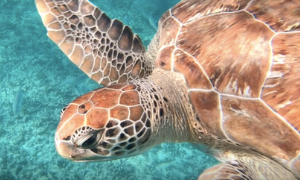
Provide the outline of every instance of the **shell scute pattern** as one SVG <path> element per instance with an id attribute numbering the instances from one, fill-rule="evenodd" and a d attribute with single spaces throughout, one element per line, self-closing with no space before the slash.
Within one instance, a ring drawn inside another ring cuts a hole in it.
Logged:
<path id="1" fill-rule="evenodd" d="M 221 123 L 220 122 L 222 114 L 221 114 L 219 106 L 220 102 L 220 96 L 217 92 L 211 91 L 202 91 L 204 92 L 198 91 L 191 91 L 189 94 L 192 103 L 198 116 L 206 126 L 207 131 L 221 138 L 226 138 L 226 137 L 222 129 Z"/>
<path id="2" fill-rule="evenodd" d="M 192 21 L 197 18 L 215 14 L 218 14 L 224 12 L 232 12 L 241 10 L 247 7 L 251 1 L 252 0 L 229 0 L 209 1 L 201 1 L 201 3 L 197 2 L 197 0 L 192 0 L 183 3 L 179 3 L 172 8 L 172 13 L 180 22 L 185 23 Z"/>
<path id="3" fill-rule="evenodd" d="M 254 15 L 257 19 L 265 23 L 269 26 L 276 32 L 292 32 L 299 31 L 300 29 L 300 12 L 299 5 L 300 7 L 300 2 L 296 0 L 292 0 L 287 3 L 283 0 L 271 1 L 273 0 L 265 0 L 263 1 L 253 1 L 249 7 L 248 6 L 247 11 Z M 285 4 L 284 6 L 282 5 Z"/>
<path id="4" fill-rule="evenodd" d="M 297 110 L 300 109 L 300 94 L 295 92 L 300 89 L 300 55 L 300 33 L 298 25 L 300 21 L 298 14 L 299 1 L 289 1 L 285 8 L 281 8 L 280 1 L 200 1 L 182 1 L 163 15 L 160 21 L 160 41 L 158 55 L 155 65 L 160 68 L 177 72 L 183 75 L 189 90 L 189 96 L 197 114 L 208 131 L 216 136 L 242 144 L 275 158 L 287 160 L 288 163 L 295 162 L 300 164 L 300 158 L 297 152 L 300 147 L 300 117 Z M 169 33 L 168 29 L 172 29 L 172 34 Z"/>
<path id="5" fill-rule="evenodd" d="M 181 72 L 183 73 L 186 81 L 189 88 L 194 89 L 200 88 L 201 89 L 212 89 L 212 85 L 210 81 L 207 78 L 204 72 L 203 73 L 203 69 L 199 69 L 199 65 L 198 64 L 193 57 L 186 53 L 182 50 L 178 49 L 174 51 L 174 62 L 173 67 L 174 71 Z"/>
<path id="6" fill-rule="evenodd" d="M 277 112 L 285 118 L 300 132 L 300 121 L 297 109 L 300 109 L 300 93 L 298 93 L 300 88 L 300 56 L 298 52 L 300 52 L 300 32 L 294 32 L 292 33 L 282 33 L 275 36 L 272 41 L 273 49 L 273 63 L 270 71 L 265 83 L 264 88 L 261 95 L 263 101 L 264 101 Z"/>

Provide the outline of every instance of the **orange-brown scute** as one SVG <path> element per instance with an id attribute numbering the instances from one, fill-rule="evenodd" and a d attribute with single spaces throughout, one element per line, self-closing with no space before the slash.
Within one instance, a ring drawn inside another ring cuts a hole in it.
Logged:
<path id="1" fill-rule="evenodd" d="M 300 107 L 300 46 L 300 32 L 296 33 L 280 34 L 274 37 L 272 42 L 273 48 L 273 64 L 265 83 L 262 93 L 262 98 L 269 106 L 275 110 L 281 115 L 288 120 L 291 125 L 300 132 L 300 117 L 299 113 Z"/>
<path id="2" fill-rule="evenodd" d="M 183 23 L 185 23 L 195 19 L 191 17 L 203 17 L 201 16 L 216 14 L 222 12 L 229 12 L 241 10 L 247 6 L 251 0 L 218 0 L 214 1 L 196 0 L 191 0 L 179 3 L 172 8 L 172 13 L 177 19 Z"/>
<path id="3" fill-rule="evenodd" d="M 90 100 L 93 102 L 95 107 L 110 108 L 117 105 L 119 100 L 118 98 L 121 93 L 121 91 L 119 90 L 110 89 L 106 88 L 104 88 L 96 91 L 95 92 L 91 98 Z"/>
<path id="4" fill-rule="evenodd" d="M 134 91 L 128 91 L 123 93 L 122 94 L 120 100 L 120 104 L 127 106 L 131 106 L 135 105 L 140 104 L 140 102 L 138 92 Z"/>
<path id="5" fill-rule="evenodd" d="M 79 97 L 75 99 L 72 103 L 79 104 L 85 103 L 85 102 L 89 100 L 94 93 L 94 91 L 92 91 Z"/>
<path id="6" fill-rule="evenodd" d="M 170 17 L 163 22 L 162 23 L 160 27 L 160 40 L 159 47 L 166 46 L 171 44 L 175 42 L 176 38 L 177 35 L 180 29 L 180 25 L 179 22 L 174 19 L 175 18 Z"/>
<path id="7" fill-rule="evenodd" d="M 200 67 L 200 65 L 190 56 L 185 53 L 181 50 L 176 50 L 174 54 L 174 70 L 182 73 L 184 76 L 186 80 L 188 87 L 192 89 L 198 88 L 205 89 L 212 89 L 212 86 L 210 82 L 203 71 Z"/>
<path id="8" fill-rule="evenodd" d="M 121 90 L 125 91 L 132 90 L 136 89 L 136 85 L 130 84 L 128 85 Z"/>
<path id="9" fill-rule="evenodd" d="M 277 32 L 292 31 L 299 31 L 300 29 L 300 1 L 298 0 L 287 0 L 289 1 L 283 0 L 256 0 L 251 3 L 247 10 L 251 13 L 259 20 L 263 22 L 265 22 L 273 29 Z"/>
<path id="10" fill-rule="evenodd" d="M 108 120 L 108 111 L 107 109 L 93 108 L 86 114 L 86 125 L 90 126 L 94 128 L 103 128 L 106 124 Z"/>
<path id="11" fill-rule="evenodd" d="M 142 107 L 140 105 L 138 106 L 130 107 L 130 115 L 129 119 L 135 121 L 140 120 L 142 115 L 144 111 Z"/>
<path id="12" fill-rule="evenodd" d="M 288 124 L 281 120 L 281 118 L 277 115 L 270 109 L 258 99 L 244 99 L 231 96 L 222 95 L 221 100 L 223 116 L 223 126 L 224 130 L 229 137 L 233 140 L 237 142 L 241 143 L 250 147 L 254 147 L 262 153 L 271 155 L 274 157 L 278 157 L 282 159 L 290 160 L 296 156 L 300 146 L 300 138 L 295 131 L 288 127 Z"/>
<path id="13" fill-rule="evenodd" d="M 111 109 L 110 110 L 110 117 L 113 118 L 120 120 L 124 120 L 128 118 L 129 114 L 129 112 L 128 107 L 124 106 L 117 106 Z"/>
<path id="14" fill-rule="evenodd" d="M 74 104 L 70 104 L 64 111 L 62 116 L 61 119 L 61 120 L 57 128 L 58 131 L 64 123 L 75 114 L 76 114 L 78 109 L 78 105 Z"/>
<path id="15" fill-rule="evenodd" d="M 59 131 L 57 132 L 60 139 L 65 139 L 72 135 L 76 129 L 84 125 L 84 115 L 79 114 L 75 114 L 71 119 L 67 121 L 66 121 L 63 125 L 61 121 L 60 124 L 57 130 Z"/>
<path id="16" fill-rule="evenodd" d="M 120 83 L 121 84 L 116 84 L 109 86 L 109 88 L 116 89 L 120 89 L 124 88 L 127 84 L 124 84 Z"/>
<path id="17" fill-rule="evenodd" d="M 193 91 L 189 93 L 189 95 L 200 120 L 201 120 L 208 131 L 220 137 L 224 138 L 225 136 L 223 132 L 222 133 L 221 125 L 220 120 L 221 122 L 221 112 L 219 104 L 219 96 L 216 92 L 212 91 L 202 91 L 204 92 L 198 91 Z"/>

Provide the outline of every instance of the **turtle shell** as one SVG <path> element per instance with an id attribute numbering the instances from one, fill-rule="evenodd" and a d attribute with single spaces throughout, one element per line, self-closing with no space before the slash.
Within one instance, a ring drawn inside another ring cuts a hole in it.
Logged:
<path id="1" fill-rule="evenodd" d="M 280 160 L 290 168 L 299 173 L 300 169 L 300 56 L 300 0 L 294 0 L 287 1 L 281 0 L 213 0 L 209 1 L 201 0 L 182 1 L 164 14 L 160 20 L 158 33 L 160 38 L 158 54 L 156 60 L 156 67 L 182 74 L 189 89 L 189 96 L 198 117 L 210 133 L 220 138 L 243 144 L 264 154 Z"/>

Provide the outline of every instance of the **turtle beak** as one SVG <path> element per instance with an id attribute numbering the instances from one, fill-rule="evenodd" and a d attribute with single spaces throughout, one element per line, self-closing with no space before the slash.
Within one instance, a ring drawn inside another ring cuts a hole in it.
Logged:
<path id="1" fill-rule="evenodd" d="M 69 141 L 66 141 L 58 139 L 58 137 L 56 137 L 55 140 L 56 149 L 59 155 L 63 157 L 64 158 L 68 159 L 72 161 L 81 161 L 88 157 L 89 157 L 88 153 L 86 149 L 78 149 L 74 144 Z"/>
<path id="2" fill-rule="evenodd" d="M 69 141 L 60 140 L 58 137 L 55 137 L 55 143 L 56 149 L 59 155 L 62 157 L 72 161 L 78 162 L 97 161 L 101 161 L 110 160 L 110 158 L 105 157 L 101 157 L 95 158 L 97 155 L 90 150 L 88 149 L 81 149 L 77 147 L 72 143 Z"/>
<path id="3" fill-rule="evenodd" d="M 71 160 L 73 160 L 72 155 L 76 149 L 69 141 L 63 141 L 58 139 L 58 137 L 55 137 L 55 143 L 56 149 L 59 155 L 63 157 L 64 158 Z"/>

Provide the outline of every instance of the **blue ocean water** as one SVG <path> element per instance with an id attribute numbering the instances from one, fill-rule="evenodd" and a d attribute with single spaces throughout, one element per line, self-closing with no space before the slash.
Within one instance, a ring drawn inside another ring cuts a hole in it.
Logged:
<path id="1" fill-rule="evenodd" d="M 60 112 L 63 107 L 80 95 L 100 86 L 90 80 L 74 65 L 68 59 L 46 35 L 46 31 L 38 14 L 33 0 L 0 0 L 0 7 L 0 92 L 0 180 L 7 180 L 21 179 L 26 180 L 32 179 L 45 180 L 51 179 L 68 180 L 128 180 L 147 179 L 151 180 L 170 179 L 178 180 L 183 179 L 196 179 L 202 171 L 216 163 L 213 159 L 205 155 L 188 143 L 174 144 L 162 144 L 139 156 L 107 162 L 77 163 L 63 159 L 56 152 L 54 142 L 54 134 L 59 121 Z M 149 43 L 157 28 L 157 22 L 161 14 L 177 2 L 179 0 L 92 0 L 92 2 L 103 10 L 112 18 L 117 18 L 131 26 L 134 32 L 140 35 L 145 45 Z"/>

